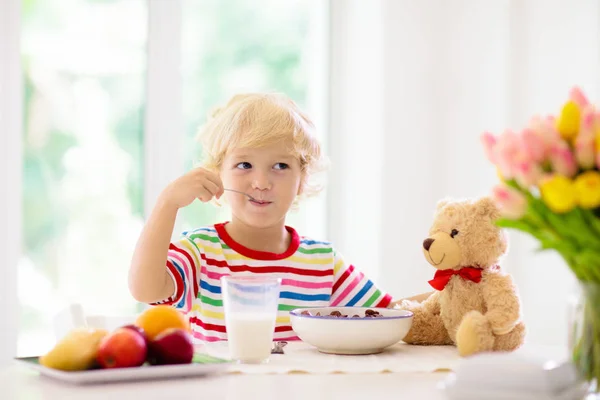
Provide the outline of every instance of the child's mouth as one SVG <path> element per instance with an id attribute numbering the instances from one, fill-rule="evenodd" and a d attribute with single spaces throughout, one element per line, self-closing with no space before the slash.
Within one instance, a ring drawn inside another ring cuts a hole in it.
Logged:
<path id="1" fill-rule="evenodd" d="M 261 200 L 253 199 L 255 200 L 249 200 L 251 203 L 257 206 L 266 206 L 272 203 L 271 201 Z"/>

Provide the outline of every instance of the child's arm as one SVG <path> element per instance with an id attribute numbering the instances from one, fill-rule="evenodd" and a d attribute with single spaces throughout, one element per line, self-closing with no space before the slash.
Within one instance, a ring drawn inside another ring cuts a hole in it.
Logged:
<path id="1" fill-rule="evenodd" d="M 388 307 L 393 298 L 387 293 L 378 289 L 372 281 L 352 265 L 345 263 L 342 256 L 338 253 L 334 251 L 334 281 L 331 299 L 331 306 L 379 307 L 384 308 Z"/>
<path id="2" fill-rule="evenodd" d="M 215 195 L 218 199 L 223 193 L 223 186 L 218 175 L 201 168 L 197 168 L 177 179 L 167 186 L 160 195 L 156 204 L 140 236 L 133 255 L 129 273 L 129 289 L 134 298 L 140 302 L 151 303 L 167 299 L 175 292 L 175 284 L 166 267 L 168 251 L 178 209 L 189 205 L 197 198 L 204 202 L 209 202 Z"/>
<path id="3" fill-rule="evenodd" d="M 166 268 L 167 255 L 178 209 L 170 205 L 162 199 L 159 199 L 142 231 L 134 252 L 129 273 L 129 288 L 132 295 L 137 301 L 148 303 L 159 301 L 169 297 L 174 293 L 175 285 Z"/>
<path id="4" fill-rule="evenodd" d="M 422 302 L 431 296 L 434 292 L 432 291 L 433 292 L 428 292 L 419 294 L 414 296 L 398 300 L 391 303 L 389 307 L 392 308 L 401 303 L 403 300 L 407 300 L 417 302 Z"/>

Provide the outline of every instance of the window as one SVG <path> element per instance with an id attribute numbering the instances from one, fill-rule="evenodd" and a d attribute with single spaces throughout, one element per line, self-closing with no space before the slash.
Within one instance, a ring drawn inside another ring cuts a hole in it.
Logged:
<path id="1" fill-rule="evenodd" d="M 23 251 L 18 276 L 21 309 L 19 354 L 30 354 L 45 350 L 53 341 L 52 316 L 71 301 L 80 302 L 88 313 L 132 313 L 136 306 L 127 289 L 127 269 L 134 243 L 143 223 L 142 206 L 143 115 L 146 57 L 147 6 L 144 0 L 85 1 L 81 0 L 23 1 L 22 52 L 24 82 Z"/>
<path id="2" fill-rule="evenodd" d="M 143 224 L 144 206 L 157 188 L 148 188 L 148 159 L 169 163 L 169 148 L 152 147 L 165 154 L 148 153 L 149 129 L 144 125 L 146 108 L 156 94 L 148 90 L 147 75 L 162 82 L 173 77 L 159 76 L 173 70 L 157 68 L 152 76 L 148 71 L 157 58 L 148 58 L 147 50 L 155 38 L 147 32 L 162 35 L 161 24 L 174 24 L 181 34 L 181 60 L 177 60 L 182 72 L 182 120 L 183 132 L 159 132 L 183 135 L 185 168 L 189 169 L 199 160 L 200 150 L 195 141 L 196 132 L 209 110 L 239 91 L 284 91 L 310 113 L 324 139 L 327 59 L 326 32 L 327 2 L 305 1 L 182 0 L 168 4 L 153 0 L 24 0 L 22 4 L 21 53 L 24 68 L 23 197 L 23 253 L 18 271 L 21 312 L 18 355 L 40 354 L 54 343 L 52 319 L 57 311 L 73 302 L 80 302 L 88 313 L 123 314 L 135 312 L 138 306 L 127 291 L 127 274 L 132 251 Z M 289 223 L 305 234 L 323 237 L 325 233 L 325 200 L 323 195 L 310 201 L 291 217 Z M 203 204 L 194 204 L 181 212 L 177 229 L 186 229 L 227 219 L 226 210 Z M 181 7 L 181 18 L 172 19 L 167 13 L 157 12 L 149 19 L 153 6 L 170 7 Z M 162 165 L 154 165 L 152 171 L 164 170 Z"/>

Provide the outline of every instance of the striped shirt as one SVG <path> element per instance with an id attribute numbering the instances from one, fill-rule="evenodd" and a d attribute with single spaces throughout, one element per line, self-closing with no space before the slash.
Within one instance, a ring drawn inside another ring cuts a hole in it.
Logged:
<path id="1" fill-rule="evenodd" d="M 203 227 L 184 233 L 180 239 L 171 243 L 168 254 L 167 269 L 175 284 L 175 291 L 171 297 L 155 304 L 170 304 L 187 313 L 196 342 L 227 340 L 220 281 L 221 276 L 243 276 L 268 274 L 282 279 L 281 288 L 274 340 L 298 340 L 290 324 L 289 311 L 296 308 L 324 306 L 344 306 L 387 307 L 392 300 L 390 295 L 381 291 L 355 267 L 345 263 L 341 255 L 335 251 L 330 243 L 312 240 L 298 235 L 294 228 L 286 227 L 291 236 L 290 246 L 284 253 L 278 254 L 252 250 L 234 241 L 225 229 L 225 224 L 217 224 L 212 227 Z"/>

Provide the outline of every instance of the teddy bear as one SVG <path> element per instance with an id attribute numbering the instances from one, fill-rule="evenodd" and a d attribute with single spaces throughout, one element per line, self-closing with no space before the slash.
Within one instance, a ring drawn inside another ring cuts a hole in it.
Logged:
<path id="1" fill-rule="evenodd" d="M 414 316 L 411 328 L 403 340 L 408 344 L 423 345 L 456 345 L 461 356 L 490 351 L 511 351 L 520 347 L 525 340 L 525 326 L 522 320 L 520 298 L 511 276 L 503 271 L 498 261 L 507 251 L 507 239 L 504 231 L 495 224 L 495 220 L 500 216 L 499 209 L 490 197 L 466 200 L 443 200 L 438 203 L 429 235 L 422 243 L 422 250 L 427 261 L 437 270 L 429 284 L 436 290 L 422 302 L 404 300 L 395 307 L 413 312 Z"/>

